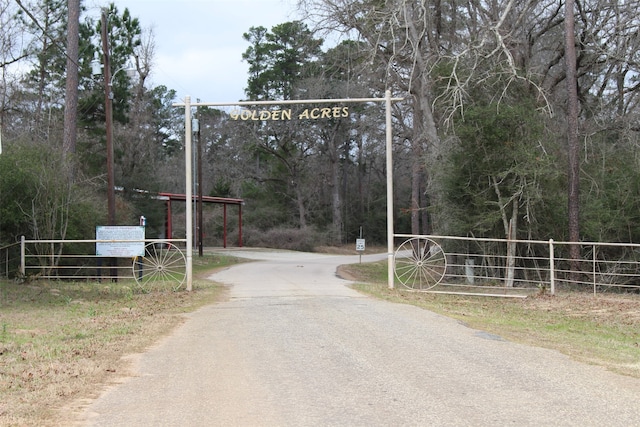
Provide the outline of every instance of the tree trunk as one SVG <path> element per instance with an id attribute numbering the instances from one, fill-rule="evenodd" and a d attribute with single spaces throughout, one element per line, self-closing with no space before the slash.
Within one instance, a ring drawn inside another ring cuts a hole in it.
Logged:
<path id="1" fill-rule="evenodd" d="M 341 171 L 338 152 L 338 141 L 342 135 L 339 121 L 334 128 L 332 134 L 327 140 L 331 174 L 331 190 L 332 212 L 333 238 L 337 244 L 343 243 L 343 203 L 340 182 Z"/>
<path id="2" fill-rule="evenodd" d="M 513 287 L 515 275 L 515 259 L 517 243 L 516 241 L 517 233 L 519 206 L 519 200 L 521 196 L 522 190 L 519 191 L 512 195 L 508 201 L 504 202 L 501 193 L 497 179 L 492 176 L 492 183 L 497 197 L 497 201 L 504 228 L 505 237 L 507 241 L 507 249 L 505 265 L 505 287 Z M 512 206 L 510 218 L 507 215 L 507 207 L 510 202 Z"/>
<path id="3" fill-rule="evenodd" d="M 307 227 L 306 218 L 306 209 L 305 205 L 303 192 L 299 185 L 295 184 L 296 203 L 297 203 L 299 218 L 299 225 L 300 229 L 304 229 Z"/>
<path id="4" fill-rule="evenodd" d="M 517 244 L 516 240 L 517 236 L 518 210 L 518 200 L 514 199 L 512 202 L 512 214 L 508 224 L 507 237 L 507 256 L 506 263 L 505 286 L 508 287 L 513 287 L 515 278 L 515 270 L 516 250 Z"/>
<path id="5" fill-rule="evenodd" d="M 78 87 L 79 33 L 80 0 L 68 0 L 68 21 L 67 44 L 66 78 L 65 101 L 64 124 L 63 153 L 66 156 L 75 153 L 77 137 L 77 119 L 78 97 Z"/>

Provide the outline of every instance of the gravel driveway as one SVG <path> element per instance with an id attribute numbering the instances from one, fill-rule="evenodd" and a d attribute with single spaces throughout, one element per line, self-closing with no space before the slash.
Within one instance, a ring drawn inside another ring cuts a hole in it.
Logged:
<path id="1" fill-rule="evenodd" d="M 375 300 L 351 290 L 346 282 L 334 276 L 337 265 L 357 262 L 359 257 L 239 250 L 232 254 L 263 261 L 241 264 L 212 275 L 210 279 L 230 285 L 230 299 L 190 314 L 186 323 L 139 359 L 136 376 L 108 390 L 85 411 L 86 425 L 101 426 L 535 426 L 640 426 L 640 380 L 619 376 L 602 369 L 572 361 L 557 352 L 511 343 L 496 336 L 471 329 L 456 321 L 416 307 Z"/>

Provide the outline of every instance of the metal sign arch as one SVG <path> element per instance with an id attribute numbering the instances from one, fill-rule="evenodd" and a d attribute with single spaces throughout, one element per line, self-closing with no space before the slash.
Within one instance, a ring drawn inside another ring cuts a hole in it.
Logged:
<path id="1" fill-rule="evenodd" d="M 386 163 L 387 175 L 386 179 L 387 211 L 387 252 L 388 274 L 388 288 L 394 288 L 394 274 L 393 261 L 394 253 L 393 198 L 392 118 L 391 107 L 393 102 L 403 101 L 405 98 L 392 98 L 389 90 L 386 90 L 384 98 L 354 98 L 332 99 L 287 100 L 275 101 L 262 101 L 214 102 L 201 102 L 191 103 L 191 96 L 186 96 L 183 103 L 174 103 L 173 107 L 184 107 L 185 113 L 185 167 L 186 187 L 185 192 L 186 200 L 193 200 L 191 154 L 192 136 L 192 115 L 191 108 L 200 106 L 213 107 L 236 106 L 257 106 L 305 104 L 352 103 L 358 103 L 385 102 Z M 193 212 L 192 203 L 186 203 L 186 290 L 192 291 L 193 241 Z"/>

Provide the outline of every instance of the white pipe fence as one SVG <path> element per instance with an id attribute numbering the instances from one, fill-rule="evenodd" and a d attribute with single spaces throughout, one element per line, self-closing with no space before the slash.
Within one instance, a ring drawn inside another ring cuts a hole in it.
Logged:
<path id="1" fill-rule="evenodd" d="M 5 277 L 14 277 L 18 279 L 38 279 L 88 281 L 99 281 L 104 279 L 115 280 L 130 280 L 135 279 L 134 263 L 138 257 L 124 256 L 112 256 L 96 255 L 96 245 L 101 243 L 106 244 L 123 244 L 141 243 L 145 246 L 151 244 L 161 247 L 168 245 L 180 246 L 184 247 L 187 239 L 155 239 L 133 240 L 28 240 L 23 237 L 20 242 L 0 249 L 2 256 L 0 263 Z"/>
<path id="2" fill-rule="evenodd" d="M 569 248 L 576 243 L 550 240 L 546 241 L 491 239 L 428 235 L 420 236 L 405 234 L 395 234 L 396 244 L 411 238 L 421 237 L 436 242 L 444 251 L 446 259 L 446 270 L 441 281 L 432 291 L 447 291 L 454 292 L 458 289 L 475 292 L 490 291 L 502 293 L 527 294 L 534 292 L 545 292 L 553 294 L 559 289 L 589 290 L 595 294 L 601 292 L 640 292 L 640 244 L 622 243 L 583 242 L 577 243 L 580 247 L 581 258 L 577 260 L 569 259 Z M 510 260 L 507 254 L 507 244 L 516 244 L 515 258 Z"/>
<path id="3" fill-rule="evenodd" d="M 405 240 L 412 238 L 423 238 L 432 240 L 440 246 L 446 258 L 446 268 L 442 269 L 443 276 L 437 286 L 428 289 L 433 292 L 485 294 L 509 296 L 521 296 L 543 292 L 554 294 L 560 289 L 586 290 L 593 293 L 614 292 L 640 292 L 640 244 L 620 243 L 579 242 L 581 256 L 580 260 L 570 260 L 568 248 L 576 243 L 567 242 L 524 240 L 509 241 L 502 239 L 491 239 L 430 235 L 394 234 L 396 248 Z M 116 266 L 110 266 L 110 257 L 99 256 L 95 254 L 96 243 L 112 243 L 118 241 L 108 240 L 23 240 L 19 243 L 0 248 L 0 277 L 35 278 L 54 280 L 74 280 L 133 279 L 132 258 L 119 258 Z M 154 243 L 158 245 L 169 244 L 184 246 L 186 239 L 144 239 L 145 244 Z M 514 259 L 508 259 L 506 246 L 510 243 L 516 243 Z M 396 279 L 396 286 L 402 289 L 402 284 Z"/>

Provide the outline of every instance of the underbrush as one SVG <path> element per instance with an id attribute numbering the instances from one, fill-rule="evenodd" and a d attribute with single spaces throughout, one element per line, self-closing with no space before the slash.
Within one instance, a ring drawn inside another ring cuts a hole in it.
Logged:
<path id="1" fill-rule="evenodd" d="M 245 246 L 258 247 L 311 252 L 315 246 L 325 244 L 326 240 L 325 236 L 312 228 L 289 228 L 282 227 L 278 228 L 274 228 L 264 231 L 247 229 L 245 232 Z"/>

